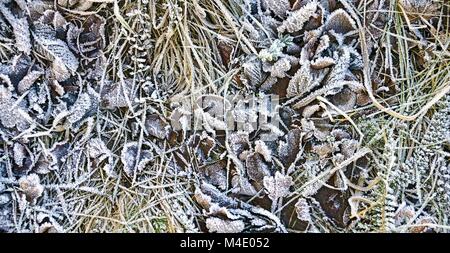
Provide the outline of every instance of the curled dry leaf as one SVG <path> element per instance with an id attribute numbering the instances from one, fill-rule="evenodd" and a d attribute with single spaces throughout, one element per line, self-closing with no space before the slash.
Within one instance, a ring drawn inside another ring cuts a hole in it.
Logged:
<path id="1" fill-rule="evenodd" d="M 295 161 L 296 158 L 298 153 L 302 150 L 302 138 L 303 134 L 301 130 L 299 129 L 294 129 L 290 130 L 285 138 L 285 142 L 281 142 L 278 149 L 279 156 L 281 160 L 285 166 L 288 166 Z"/>
<path id="2" fill-rule="evenodd" d="M 265 161 L 267 162 L 271 162 L 272 158 L 271 153 L 272 152 L 264 142 L 260 140 L 256 141 L 255 142 L 255 152 L 258 153 L 263 156 Z"/>
<path id="3" fill-rule="evenodd" d="M 52 223 L 48 222 L 44 222 L 43 224 L 39 225 L 39 228 L 38 233 L 58 233 L 60 232 Z"/>
<path id="4" fill-rule="evenodd" d="M 327 68 L 335 64 L 335 60 L 333 58 L 329 57 L 320 57 L 311 62 L 311 68 L 318 70 L 321 69 Z"/>
<path id="5" fill-rule="evenodd" d="M 37 70 L 33 70 L 25 76 L 18 84 L 18 90 L 17 88 L 18 94 L 22 94 L 29 90 L 29 89 L 44 73 L 43 71 Z"/>
<path id="6" fill-rule="evenodd" d="M 98 164 L 106 160 L 108 160 L 106 164 L 103 168 L 108 175 L 113 176 L 114 176 L 114 172 L 112 171 L 113 167 L 113 154 L 108 148 L 105 143 L 100 139 L 102 138 L 94 138 L 89 141 L 87 150 L 88 148 L 89 157 L 96 163 L 94 164 Z"/>
<path id="7" fill-rule="evenodd" d="M 338 9 L 330 14 L 326 21 L 324 29 L 327 30 L 332 30 L 337 33 L 344 34 L 344 35 L 352 31 L 357 30 L 356 22 L 354 21 L 346 11 L 342 9 Z"/>
<path id="8" fill-rule="evenodd" d="M 205 131 L 201 135 L 197 134 L 190 137 L 189 144 L 193 148 L 197 149 L 199 156 L 201 159 L 207 161 L 211 154 L 211 152 L 216 146 L 216 140 L 208 135 Z"/>

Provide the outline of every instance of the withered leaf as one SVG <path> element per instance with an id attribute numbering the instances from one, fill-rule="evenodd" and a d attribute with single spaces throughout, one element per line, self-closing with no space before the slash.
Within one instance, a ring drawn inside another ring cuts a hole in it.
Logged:
<path id="1" fill-rule="evenodd" d="M 34 39 L 35 39 L 38 51 L 45 56 L 48 60 L 53 62 L 53 69 L 55 76 L 60 81 L 67 79 L 69 75 L 75 73 L 78 68 L 79 64 L 78 60 L 75 56 L 70 50 L 66 43 L 56 37 L 56 32 L 51 26 L 38 22 L 34 23 L 35 28 L 33 34 Z"/>
<path id="2" fill-rule="evenodd" d="M 269 197 L 272 201 L 276 201 L 280 198 L 287 196 L 290 192 L 290 188 L 293 184 L 292 177 L 284 175 L 277 171 L 274 176 L 266 176 L 263 181 Z"/>

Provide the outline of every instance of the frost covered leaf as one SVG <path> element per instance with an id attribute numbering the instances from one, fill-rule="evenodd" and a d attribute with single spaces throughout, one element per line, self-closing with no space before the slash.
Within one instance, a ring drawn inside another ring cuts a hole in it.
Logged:
<path id="1" fill-rule="evenodd" d="M 314 16 L 317 10 L 318 6 L 318 2 L 314 1 L 307 3 L 306 5 L 302 7 L 298 10 L 291 12 L 289 16 L 283 21 L 282 25 L 278 27 L 278 31 L 279 33 L 283 33 L 286 31 L 290 33 L 293 33 L 301 30 L 306 22 L 312 17 Z"/>
<path id="2" fill-rule="evenodd" d="M 337 10 L 331 13 L 328 17 L 326 23 L 324 27 L 325 30 L 332 30 L 337 33 L 344 34 L 346 34 L 352 31 L 357 30 L 357 27 L 355 22 L 345 10 L 341 9 L 337 9 Z"/>
<path id="3" fill-rule="evenodd" d="M 16 18 L 6 7 L 3 3 L 0 3 L 0 11 L 10 24 L 12 26 L 14 35 L 16 42 L 15 47 L 20 51 L 28 55 L 31 53 L 31 43 L 29 25 L 26 17 Z"/>
<path id="4" fill-rule="evenodd" d="M 280 17 L 284 17 L 286 14 L 286 12 L 290 10 L 290 5 L 289 0 L 263 0 L 268 9 L 269 9 L 276 15 Z"/>
<path id="5" fill-rule="evenodd" d="M 216 146 L 216 142 L 214 138 L 210 137 L 205 131 L 201 135 L 197 134 L 190 137 L 189 144 L 191 146 L 196 149 L 199 155 L 203 160 L 207 160 L 210 156 L 211 152 L 215 147 Z"/>
<path id="6" fill-rule="evenodd" d="M 313 115 L 314 114 L 320 110 L 322 108 L 319 105 L 315 104 L 313 105 L 306 106 L 303 110 L 302 115 L 302 117 L 307 119 L 312 117 Z"/>
<path id="7" fill-rule="evenodd" d="M 28 119 L 30 118 L 27 112 L 23 110 L 20 106 L 16 105 L 16 100 L 10 97 L 11 98 L 1 99 L 0 102 L 0 122 L 4 127 L 9 128 L 17 128 L 17 130 L 22 131 L 29 127 Z M 2 92 L 2 88 L 0 88 L 0 95 Z"/>
<path id="8" fill-rule="evenodd" d="M 206 226 L 209 231 L 210 232 L 215 233 L 213 232 L 222 233 L 239 233 L 243 231 L 245 227 L 245 225 L 243 221 L 239 220 L 225 220 L 218 218 L 215 217 L 211 217 L 206 219 Z"/>
<path id="9" fill-rule="evenodd" d="M 156 114 L 152 114 L 152 115 L 147 116 L 145 122 L 145 128 L 144 130 L 146 134 L 153 136 L 157 138 L 162 139 L 166 138 L 167 135 L 170 127 L 167 122 L 163 120 L 160 116 Z"/>
<path id="10" fill-rule="evenodd" d="M 259 140 L 258 140 L 256 141 L 255 142 L 255 152 L 258 153 L 263 156 L 265 161 L 267 162 L 271 162 L 272 158 L 271 153 L 271 151 L 263 141 Z"/>
<path id="11" fill-rule="evenodd" d="M 55 142 L 48 152 L 42 152 L 39 156 L 36 162 L 34 169 L 35 172 L 41 174 L 45 174 L 52 170 L 57 170 L 61 169 L 64 162 L 65 162 L 68 155 L 70 151 L 70 143 L 67 143 L 67 141 Z"/>
<path id="12" fill-rule="evenodd" d="M 302 221 L 310 222 L 311 220 L 310 206 L 309 205 L 306 199 L 300 197 L 295 205 L 295 209 L 297 214 L 297 218 Z"/>
<path id="13" fill-rule="evenodd" d="M 15 142 L 13 146 L 13 151 L 12 149 L 14 161 L 13 170 L 15 173 L 19 175 L 28 173 L 34 165 L 34 156 L 32 152 L 24 145 L 18 142 Z"/>
<path id="14" fill-rule="evenodd" d="M 24 77 L 18 84 L 18 93 L 21 94 L 22 94 L 28 90 L 44 73 L 42 71 L 34 70 L 33 70 Z"/>
<path id="15" fill-rule="evenodd" d="M 55 30 L 60 31 L 65 31 L 66 27 L 69 23 L 66 20 L 62 15 L 61 13 L 52 9 L 46 9 L 42 14 L 38 20 L 40 23 L 52 26 Z"/>
<path id="16" fill-rule="evenodd" d="M 0 196 L 0 206 L 8 204 L 11 200 L 11 199 L 10 195 L 5 193 L 1 193 Z M 1 224 L 0 227 L 1 229 Z"/>
<path id="17" fill-rule="evenodd" d="M 254 186 L 250 183 L 249 179 L 243 175 L 234 175 L 231 180 L 231 184 L 233 189 L 232 191 L 233 193 L 245 196 L 254 196 L 258 193 Z"/>
<path id="18" fill-rule="evenodd" d="M 56 81 L 64 81 L 71 77 L 71 73 L 69 70 L 59 58 L 54 59 L 54 60 L 52 64 L 52 68 L 51 69 L 54 77 Z"/>
<path id="19" fill-rule="evenodd" d="M 227 196 L 212 185 L 202 182 L 200 186 L 196 188 L 194 198 L 206 211 L 205 214 L 209 216 L 214 216 L 222 218 L 227 218 L 234 221 L 239 220 L 243 221 L 246 229 L 250 229 L 250 231 L 272 231 L 281 232 L 286 231 L 284 227 L 276 216 L 265 210 L 259 207 L 254 206 L 236 199 Z"/>
<path id="20" fill-rule="evenodd" d="M 194 198 L 203 208 L 209 211 L 211 210 L 209 209 L 215 205 L 213 204 L 220 204 L 220 206 L 225 207 L 237 207 L 237 201 L 227 196 L 212 185 L 205 182 L 202 182 L 199 187 L 196 188 Z"/>
<path id="21" fill-rule="evenodd" d="M 286 72 L 291 68 L 291 64 L 289 60 L 286 58 L 282 58 L 277 61 L 271 66 L 263 69 L 268 73 L 269 71 L 272 77 L 283 78 L 286 76 Z"/>
<path id="22" fill-rule="evenodd" d="M 57 233 L 61 232 L 56 226 L 49 222 L 45 222 L 40 225 L 39 226 L 38 233 Z"/>
<path id="23" fill-rule="evenodd" d="M 131 177 L 134 175 L 135 167 L 137 161 L 138 149 L 138 144 L 135 142 L 129 142 L 131 143 L 126 143 L 123 148 L 121 154 L 121 160 L 124 167 L 124 170 L 127 175 Z"/>
<path id="24" fill-rule="evenodd" d="M 89 15 L 84 21 L 81 27 L 78 27 L 72 24 L 69 27 L 67 34 L 67 41 L 68 45 L 71 49 L 79 54 L 84 58 L 93 59 L 99 56 L 106 43 L 105 35 L 105 19 L 98 15 Z"/>
<path id="25" fill-rule="evenodd" d="M 259 59 L 260 59 L 265 62 L 269 62 L 277 60 L 283 54 L 282 51 L 285 47 L 292 43 L 292 38 L 290 37 L 286 37 L 284 38 L 278 39 L 273 42 L 270 46 L 269 48 L 262 49 L 258 54 Z"/>
<path id="26" fill-rule="evenodd" d="M 409 227 L 409 232 L 412 233 L 423 233 L 430 232 L 433 230 L 433 226 L 428 224 L 436 224 L 435 218 L 434 218 L 430 216 L 423 216 L 419 218 L 418 218 L 415 225 L 417 225 L 410 228 Z"/>
<path id="27" fill-rule="evenodd" d="M 338 94 L 334 95 L 330 98 L 330 100 L 334 105 L 340 109 L 345 112 L 346 111 L 353 109 L 356 104 L 357 100 L 357 94 L 347 88 L 343 88 Z"/>
<path id="28" fill-rule="evenodd" d="M 256 57 L 252 57 L 242 64 L 242 73 L 240 79 L 247 85 L 251 87 L 255 87 L 260 84 L 261 84 L 264 79 L 264 74 L 263 74 L 261 61 L 257 58 Z"/>
<path id="29" fill-rule="evenodd" d="M 216 117 L 210 114 L 205 112 L 201 109 L 196 109 L 194 112 L 197 119 L 201 119 L 195 122 L 197 123 L 196 127 L 198 127 L 202 126 L 207 132 L 212 134 L 214 135 L 216 134 L 216 130 L 225 130 L 227 127 L 227 125 L 223 118 L 224 117 Z"/>
<path id="30" fill-rule="evenodd" d="M 44 189 L 42 185 L 40 183 L 40 179 L 38 175 L 34 174 L 29 174 L 31 175 L 21 177 L 18 182 L 19 184 L 20 189 L 22 190 L 25 195 L 28 202 L 33 202 L 42 195 Z"/>
<path id="31" fill-rule="evenodd" d="M 319 43 L 315 51 L 315 55 L 317 56 L 321 54 L 323 52 L 330 47 L 330 37 L 327 35 L 323 35 L 320 39 Z"/>
<path id="32" fill-rule="evenodd" d="M 92 158 L 92 162 L 96 166 L 102 162 L 106 160 L 106 164 L 102 168 L 107 174 L 109 176 L 115 177 L 116 175 L 113 170 L 112 172 L 113 166 L 113 153 L 108 149 L 106 145 L 101 139 L 102 138 L 94 138 L 89 141 L 87 150 L 88 148 L 89 157 Z"/>
<path id="33" fill-rule="evenodd" d="M 258 183 L 262 182 L 264 177 L 266 176 L 270 176 L 270 172 L 269 167 L 263 160 L 261 156 L 257 153 L 252 153 L 247 156 L 246 161 L 246 171 L 249 178 L 249 179 L 253 180 Z"/>
<path id="34" fill-rule="evenodd" d="M 84 122 L 84 120 L 94 115 L 97 111 L 99 103 L 99 95 L 91 88 L 89 86 L 87 92 L 81 94 L 71 108 L 69 112 L 69 116 L 67 118 L 69 123 L 76 129 Z"/>
<path id="35" fill-rule="evenodd" d="M 123 148 L 121 152 L 121 160 L 124 167 L 123 168 L 124 171 L 129 177 L 133 177 L 136 171 L 142 170 L 146 165 L 148 163 L 153 160 L 153 156 L 151 152 L 147 150 L 142 150 L 144 149 L 139 150 L 138 143 L 136 142 L 130 142 L 125 144 L 124 144 Z"/>
<path id="36" fill-rule="evenodd" d="M 17 49 L 23 52 L 27 55 L 29 55 L 31 51 L 31 47 L 30 34 L 28 22 L 26 18 L 20 18 L 15 20 L 15 25 L 13 25 L 14 34 L 15 36 Z"/>
<path id="37" fill-rule="evenodd" d="M 246 133 L 250 133 L 254 131 L 258 117 L 258 114 L 256 110 L 257 109 L 252 106 L 247 108 L 246 103 L 249 101 L 241 100 L 240 101 L 236 101 L 234 108 L 232 111 L 232 115 L 234 120 L 237 124 L 238 130 L 242 130 L 246 132 Z"/>
<path id="38" fill-rule="evenodd" d="M 333 146 L 331 144 L 327 143 L 320 143 L 322 144 L 314 145 L 312 147 L 312 152 L 317 154 L 318 156 L 319 154 L 319 159 L 325 159 L 331 155 L 334 151 L 335 150 Z"/>
<path id="39" fill-rule="evenodd" d="M 228 184 L 227 179 L 226 160 L 221 160 L 212 164 L 208 164 L 198 169 L 203 172 L 203 174 L 209 183 L 217 187 L 222 190 L 225 190 Z"/>
<path id="40" fill-rule="evenodd" d="M 274 177 L 272 176 L 268 176 L 264 177 L 264 181 L 263 182 L 266 189 L 268 193 L 269 198 L 273 201 L 275 201 L 279 199 L 280 198 L 287 196 L 290 192 L 289 188 L 293 185 L 292 177 L 284 175 L 277 171 Z"/>
<path id="41" fill-rule="evenodd" d="M 330 93 L 335 94 L 339 92 L 341 90 L 345 83 L 343 82 L 349 72 L 349 69 L 351 61 L 351 53 L 348 47 L 344 47 L 339 58 L 336 62 L 326 80 L 325 80 L 327 84 L 331 87 L 335 87 L 334 89 L 330 89 L 326 92 Z"/>
<path id="42" fill-rule="evenodd" d="M 417 16 L 421 16 L 429 18 L 434 16 L 439 15 L 439 11 L 440 7 L 438 1 L 430 0 L 399 0 L 399 4 L 403 7 L 407 15 L 412 18 L 417 18 Z"/>
<path id="43" fill-rule="evenodd" d="M 80 11 L 86 11 L 92 7 L 95 2 L 101 2 L 110 3 L 114 1 L 112 0 L 57 0 L 58 5 L 67 8 Z"/>
<path id="44" fill-rule="evenodd" d="M 133 104 L 137 94 L 135 93 L 132 94 L 132 86 L 131 82 L 126 81 L 122 84 L 121 82 L 114 83 L 106 82 L 101 92 L 101 105 L 103 108 L 112 109 L 128 107 L 128 101 Z"/>
<path id="45" fill-rule="evenodd" d="M 311 67 L 314 69 L 323 69 L 331 66 L 335 64 L 335 60 L 333 58 L 329 57 L 321 57 L 316 59 L 311 62 Z"/>
<path id="46" fill-rule="evenodd" d="M 287 90 L 287 95 L 286 95 L 288 98 L 296 96 L 301 95 L 308 91 L 309 87 L 313 84 L 313 76 L 312 76 L 309 62 L 305 62 L 301 67 L 295 74 L 294 76 L 289 82 Z"/>
<path id="47" fill-rule="evenodd" d="M 36 42 L 38 51 L 45 56 L 48 60 L 53 62 L 53 70 L 56 77 L 61 79 L 57 81 L 62 81 L 66 79 L 69 74 L 75 73 L 78 68 L 79 64 L 78 60 L 75 56 L 70 50 L 66 43 L 56 37 L 56 31 L 50 26 L 39 22 L 35 22 L 33 36 Z"/>
<path id="48" fill-rule="evenodd" d="M 138 150 L 138 146 L 137 142 L 129 142 L 131 143 L 126 143 L 123 148 L 121 154 L 121 161 L 124 167 L 124 170 L 127 175 L 131 177 L 134 173 L 137 160 Z"/>
<path id="49" fill-rule="evenodd" d="M 298 154 L 301 150 L 302 148 L 301 143 L 302 145 L 302 138 L 303 134 L 301 130 L 299 129 L 294 129 L 290 130 L 285 138 L 286 140 L 285 142 L 281 142 L 280 146 L 279 144 L 278 152 L 282 162 L 286 165 L 289 165 L 294 162 Z"/>
<path id="50" fill-rule="evenodd" d="M 89 155 L 92 158 L 99 158 L 103 155 L 110 155 L 111 151 L 107 148 L 105 143 L 99 138 L 95 138 L 90 140 L 88 145 Z"/>
<path id="51" fill-rule="evenodd" d="M 239 133 L 234 133 L 230 135 L 229 140 L 230 146 L 234 154 L 239 157 L 242 153 L 244 150 L 248 150 L 250 147 L 249 138 L 247 133 L 243 132 L 237 132 Z"/>

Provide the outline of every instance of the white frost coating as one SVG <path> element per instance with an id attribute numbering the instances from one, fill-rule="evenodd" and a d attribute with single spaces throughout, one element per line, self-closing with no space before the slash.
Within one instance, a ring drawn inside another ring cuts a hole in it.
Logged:
<path id="1" fill-rule="evenodd" d="M 311 67 L 314 69 L 323 69 L 331 66 L 335 64 L 336 63 L 334 59 L 330 57 L 321 57 L 316 59 L 311 62 Z"/>
<path id="2" fill-rule="evenodd" d="M 40 183 L 40 179 L 38 175 L 34 174 L 29 174 L 31 175 L 21 177 L 18 182 L 19 182 L 20 189 L 22 190 L 26 197 L 27 201 L 32 202 L 33 202 L 42 195 L 44 189 L 42 185 Z"/>
<path id="3" fill-rule="evenodd" d="M 57 62 L 59 68 L 67 68 L 67 71 L 70 71 L 70 73 L 74 73 L 78 69 L 79 63 L 76 57 L 70 50 L 66 43 L 60 39 L 56 38 L 56 33 L 53 28 L 47 25 L 36 22 L 35 25 L 35 32 L 32 34 L 38 46 L 38 50 L 50 60 L 56 62 Z"/>
<path id="4" fill-rule="evenodd" d="M 213 217 L 211 217 L 206 219 L 206 227 L 208 228 L 209 232 L 226 233 L 239 233 L 243 231 L 245 227 L 244 221 L 240 220 L 224 220 L 219 218 Z"/>
<path id="5" fill-rule="evenodd" d="M 307 4 L 298 10 L 291 12 L 287 19 L 283 21 L 283 22 L 277 29 L 279 33 L 290 32 L 288 33 L 293 33 L 301 30 L 306 22 L 312 17 L 314 16 L 317 10 L 318 6 L 318 2 L 314 1 L 312 1 Z"/>
<path id="6" fill-rule="evenodd" d="M 357 30 L 356 22 L 354 21 L 346 11 L 342 9 L 338 9 L 330 14 L 327 19 L 324 30 L 334 30 L 336 33 L 345 34 L 351 31 Z"/>
<path id="7" fill-rule="evenodd" d="M 255 141 L 255 152 L 258 153 L 263 156 L 265 161 L 268 162 L 269 162 L 272 160 L 272 156 L 271 151 L 263 141 L 259 140 L 257 141 Z"/>
<path id="8" fill-rule="evenodd" d="M 264 177 L 263 183 L 266 190 L 267 190 L 269 198 L 274 201 L 275 201 L 280 198 L 287 196 L 290 192 L 289 188 L 293 185 L 292 177 L 284 175 L 277 171 L 274 177 L 272 176 L 268 177 L 268 176 Z"/>
<path id="9" fill-rule="evenodd" d="M 28 55 L 31 53 L 31 44 L 29 27 L 27 19 L 25 17 L 21 18 L 17 18 L 5 7 L 3 3 L 0 3 L 0 11 L 10 24 L 12 26 L 14 35 L 16 42 L 15 47 L 20 51 Z"/>
<path id="10" fill-rule="evenodd" d="M 311 220 L 310 207 L 306 199 L 304 198 L 299 198 L 296 204 L 295 205 L 295 209 L 299 220 L 304 221 L 310 222 Z"/>
<path id="11" fill-rule="evenodd" d="M 286 72 L 291 68 L 291 64 L 288 58 L 283 57 L 273 64 L 270 68 L 264 69 L 264 71 L 270 72 L 272 77 L 280 78 L 284 78 L 286 76 Z"/>
<path id="12" fill-rule="evenodd" d="M 287 11 L 290 10 L 290 5 L 289 0 L 264 0 L 264 2 L 269 9 L 276 15 L 280 17 L 284 17 L 285 16 Z"/>

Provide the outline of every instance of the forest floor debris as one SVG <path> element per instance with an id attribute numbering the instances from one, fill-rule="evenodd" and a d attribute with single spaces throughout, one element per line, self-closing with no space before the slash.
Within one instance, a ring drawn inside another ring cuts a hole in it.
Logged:
<path id="1" fill-rule="evenodd" d="M 0 231 L 9 232 L 380 232 L 449 232 L 450 194 L 450 3 L 445 0 L 159 0 L 0 0 Z"/>

